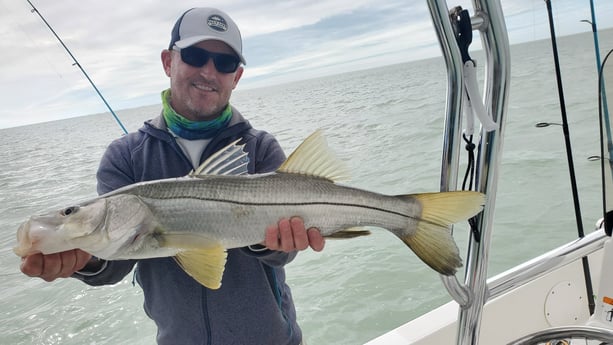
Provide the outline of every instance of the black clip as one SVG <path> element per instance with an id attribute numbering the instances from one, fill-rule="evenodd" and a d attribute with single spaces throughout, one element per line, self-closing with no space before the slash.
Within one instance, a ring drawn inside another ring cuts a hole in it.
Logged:
<path id="1" fill-rule="evenodd" d="M 463 64 L 468 61 L 472 61 L 468 51 L 469 47 L 472 42 L 473 35 L 472 30 L 472 25 L 470 17 L 468 10 L 462 10 L 462 8 L 458 6 L 451 11 L 451 17 L 457 41 L 461 54 Z"/>

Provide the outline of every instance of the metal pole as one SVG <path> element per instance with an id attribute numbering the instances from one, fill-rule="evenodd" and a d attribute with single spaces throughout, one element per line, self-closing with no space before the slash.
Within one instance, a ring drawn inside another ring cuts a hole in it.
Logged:
<path id="1" fill-rule="evenodd" d="M 433 22 L 443 54 L 447 69 L 447 97 L 442 161 L 440 187 L 442 191 L 455 190 L 457 185 L 459 157 L 462 140 L 461 115 L 461 103 L 462 93 L 458 91 L 463 89 L 462 60 L 449 17 L 446 1 L 442 0 L 427 0 Z M 454 276 L 441 276 L 442 281 L 452 298 L 462 307 L 468 306 L 472 300 L 471 291 L 467 290 Z"/>
<path id="2" fill-rule="evenodd" d="M 471 237 L 467 258 L 466 285 L 462 286 L 457 281 L 447 278 L 442 279 L 449 292 L 461 306 L 458 323 L 458 331 L 457 344 L 478 344 L 482 309 L 488 295 L 486 280 L 488 259 L 498 174 L 498 158 L 501 151 L 510 76 L 510 56 L 504 19 L 500 5 L 497 1 L 474 0 L 475 17 L 483 19 L 478 28 L 482 33 L 482 38 L 487 56 L 486 66 L 485 105 L 499 126 L 496 131 L 483 134 L 481 141 L 476 173 L 478 190 L 487 194 L 486 208 L 477 218 L 477 226 L 482 237 L 476 241 Z M 461 92 L 463 85 L 462 66 L 460 52 L 452 28 L 445 0 L 427 0 L 447 66 L 448 78 L 447 103 L 441 182 L 441 190 L 456 190 L 458 163 L 458 154 L 461 141 Z"/>
<path id="3" fill-rule="evenodd" d="M 486 54 L 484 96 L 485 106 L 498 126 L 498 130 L 491 132 L 482 131 L 476 168 L 477 189 L 487 195 L 487 202 L 483 212 L 477 216 L 477 226 L 481 235 L 479 241 L 470 236 L 469 250 L 465 281 L 468 288 L 474 292 L 474 301 L 470 308 L 460 311 L 457 328 L 458 332 L 457 344 L 478 344 L 483 307 L 490 295 L 486 284 L 489 255 L 491 244 L 493 218 L 500 165 L 498 161 L 502 150 L 510 81 L 510 55 L 508 39 L 503 13 L 499 1 L 479 0 L 473 0 L 473 6 L 476 14 L 488 19 L 485 24 L 479 28 L 484 50 Z"/>

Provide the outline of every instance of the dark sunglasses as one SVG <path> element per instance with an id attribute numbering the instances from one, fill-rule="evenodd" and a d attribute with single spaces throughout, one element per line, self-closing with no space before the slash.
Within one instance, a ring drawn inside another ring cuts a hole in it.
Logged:
<path id="1" fill-rule="evenodd" d="M 236 71 L 240 64 L 240 59 L 234 55 L 221 53 L 214 53 L 198 47 L 192 46 L 181 49 L 175 46 L 174 49 L 179 51 L 183 62 L 194 67 L 203 67 L 208 61 L 211 58 L 217 71 L 221 73 L 232 73 Z"/>

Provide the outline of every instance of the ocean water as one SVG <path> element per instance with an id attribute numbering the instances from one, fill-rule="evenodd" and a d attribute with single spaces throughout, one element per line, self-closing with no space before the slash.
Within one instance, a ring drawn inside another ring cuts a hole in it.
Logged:
<path id="1" fill-rule="evenodd" d="M 49 283 L 22 275 L 19 270 L 20 259 L 12 253 L 17 226 L 32 214 L 66 205 L 95 195 L 95 171 L 106 145 L 122 132 L 108 113 L 0 130 L 0 344 L 155 344 L 155 327 L 142 310 L 143 296 L 139 287 L 133 285 L 131 274 L 115 286 L 91 287 L 70 278 Z M 350 185 L 392 195 L 439 190 L 444 109 L 446 87 L 444 63 L 436 58 L 260 89 L 236 90 L 232 101 L 256 127 L 275 133 L 288 154 L 314 129 L 325 129 L 330 145 L 354 171 Z M 512 84 L 494 221 L 493 239 L 488 274 L 492 276 L 575 238 L 577 234 L 562 127 L 535 128 L 536 122 L 561 122 L 550 41 L 541 41 L 512 46 Z M 394 236 L 381 229 L 367 238 L 328 242 L 323 253 L 304 251 L 287 268 L 288 281 L 293 290 L 299 319 L 308 344 L 361 344 L 450 300 L 437 274 L 425 266 Z M 589 233 L 600 216 L 600 163 L 586 158 L 599 154 L 596 69 L 590 33 L 560 38 L 559 44 L 566 101 L 584 228 Z M 159 104 L 117 112 L 127 129 L 135 130 L 147 119 L 159 114 Z M 467 226 L 462 224 L 455 227 L 455 238 L 464 253 L 467 241 Z M 613 47 L 613 29 L 601 32 L 602 54 Z"/>

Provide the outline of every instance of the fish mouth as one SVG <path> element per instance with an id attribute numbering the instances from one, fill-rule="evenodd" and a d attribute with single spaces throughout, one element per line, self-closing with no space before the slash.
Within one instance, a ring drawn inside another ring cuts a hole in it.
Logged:
<path id="1" fill-rule="evenodd" d="M 17 246 L 14 247 L 13 250 L 15 254 L 21 257 L 24 257 L 35 252 L 32 247 L 33 245 L 32 241 L 30 237 L 30 219 L 28 221 L 22 224 L 19 228 L 17 232 Z"/>

